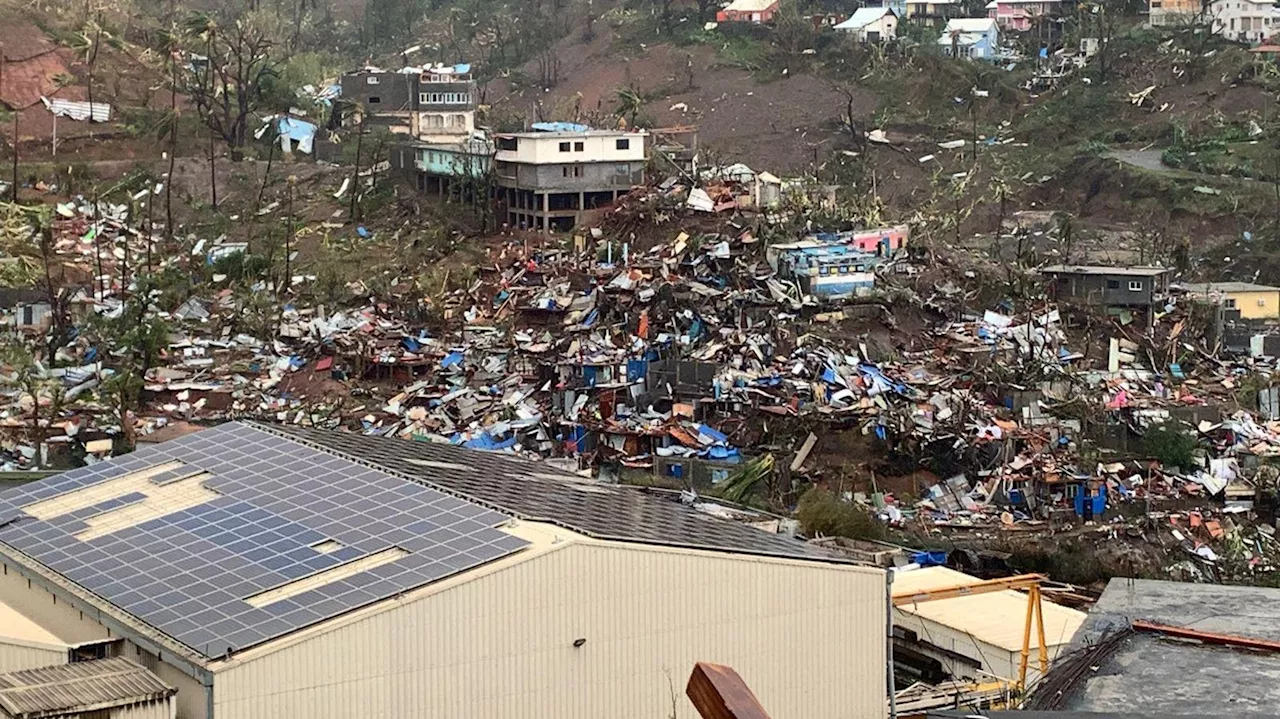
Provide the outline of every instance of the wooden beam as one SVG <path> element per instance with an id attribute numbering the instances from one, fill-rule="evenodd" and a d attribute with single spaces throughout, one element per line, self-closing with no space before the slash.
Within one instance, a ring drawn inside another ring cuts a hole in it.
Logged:
<path id="1" fill-rule="evenodd" d="M 695 665 L 686 688 L 686 694 L 703 719 L 769 719 L 768 714 L 738 673 L 729 666 L 700 662 Z"/>
<path id="2" fill-rule="evenodd" d="M 979 582 L 971 584 L 900 593 L 893 596 L 894 607 L 965 596 L 970 596 L 1008 590 L 1027 589 L 1038 585 L 1048 578 L 1036 573 Z"/>
<path id="3" fill-rule="evenodd" d="M 1157 633 L 1178 638 L 1195 640 L 1207 644 L 1273 652 L 1280 652 L 1280 642 L 1246 637 L 1205 632 L 1187 628 L 1136 620 L 1132 622 L 1133 630 L 1140 632 Z"/>

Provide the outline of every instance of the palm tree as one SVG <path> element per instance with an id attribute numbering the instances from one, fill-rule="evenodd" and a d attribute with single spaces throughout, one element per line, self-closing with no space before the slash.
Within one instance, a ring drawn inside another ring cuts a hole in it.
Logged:
<path id="1" fill-rule="evenodd" d="M 635 88 L 630 87 L 619 89 L 616 94 L 618 105 L 616 112 L 618 118 L 629 118 L 630 126 L 634 127 L 638 115 L 645 103 L 644 99 Z"/>

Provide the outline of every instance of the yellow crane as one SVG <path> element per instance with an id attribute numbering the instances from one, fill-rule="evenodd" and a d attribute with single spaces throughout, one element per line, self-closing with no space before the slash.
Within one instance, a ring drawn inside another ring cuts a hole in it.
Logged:
<path id="1" fill-rule="evenodd" d="M 970 584 L 899 593 L 893 595 L 892 602 L 895 607 L 966 596 L 973 596 L 1008 590 L 1023 590 L 1027 592 L 1028 599 L 1017 688 L 1021 691 L 1026 689 L 1026 678 L 1030 656 L 1032 627 L 1035 623 L 1038 643 L 1038 657 L 1041 676 L 1048 671 L 1049 658 L 1046 640 L 1040 585 L 1048 578 L 1040 574 L 1025 574 L 1006 578 L 982 581 Z"/>

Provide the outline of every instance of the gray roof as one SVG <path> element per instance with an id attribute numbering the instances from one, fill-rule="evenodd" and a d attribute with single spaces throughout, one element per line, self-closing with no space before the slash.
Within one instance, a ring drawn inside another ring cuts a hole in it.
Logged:
<path id="1" fill-rule="evenodd" d="M 1204 293 L 1221 292 L 1225 293 L 1242 292 L 1267 292 L 1280 291 L 1280 287 L 1274 287 L 1245 282 L 1214 282 L 1210 283 L 1185 283 L 1178 286 L 1189 292 L 1198 293 Z"/>
<path id="2" fill-rule="evenodd" d="M 1048 265 L 1040 269 L 1040 273 L 1047 274 L 1103 275 L 1114 276 L 1152 277 L 1163 275 L 1171 272 L 1169 268 L 1153 267 L 1133 267 L 1086 265 Z"/>
<path id="3" fill-rule="evenodd" d="M 0 493 L 0 555 L 20 564 L 33 560 L 204 656 L 213 657 L 255 645 L 514 553 L 527 546 L 527 542 L 497 528 L 511 517 L 402 477 L 394 476 L 246 424 L 230 423 Z M 304 592 L 297 584 L 282 594 L 267 592 L 328 572 L 328 580 Z M 142 473 L 174 466 L 150 478 Z"/>
<path id="4" fill-rule="evenodd" d="M 595 538 L 742 553 L 827 561 L 842 561 L 800 540 L 775 534 L 692 510 L 669 493 L 636 487 L 595 484 L 543 464 L 506 455 L 445 445 L 290 426 L 271 426 L 270 430 L 308 442 L 327 451 L 354 458 L 388 472 L 414 477 L 425 483 L 526 520 L 551 523 Z"/>
<path id="5" fill-rule="evenodd" d="M 1115 652 L 1095 667 L 1067 693 L 1062 709 L 1089 712 L 1113 712 L 1118 706 L 1131 713 L 1210 716 L 1275 715 L 1274 707 L 1280 704 L 1280 656 L 1190 643 L 1139 633 L 1123 638 Z M 1280 590 L 1274 589 L 1113 578 L 1072 642 L 1074 649 L 1082 648 L 1139 620 L 1224 634 L 1271 640 L 1280 640 Z"/>
<path id="6" fill-rule="evenodd" d="M 35 719 L 112 708 L 167 698 L 176 693 L 176 689 L 167 685 L 148 670 L 123 658 L 112 658 L 27 670 L 0 675 L 0 712 L 15 719 Z"/>

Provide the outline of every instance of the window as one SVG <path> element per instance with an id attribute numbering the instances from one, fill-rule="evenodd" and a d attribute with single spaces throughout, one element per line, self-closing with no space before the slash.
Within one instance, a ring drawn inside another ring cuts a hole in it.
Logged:
<path id="1" fill-rule="evenodd" d="M 497 149 L 507 151 L 518 151 L 518 139 L 513 137 L 500 137 L 497 141 Z"/>
<path id="2" fill-rule="evenodd" d="M 464 105 L 469 103 L 471 99 L 469 93 L 419 93 L 419 100 L 420 104 L 435 104 L 458 105 Z"/>
<path id="3" fill-rule="evenodd" d="M 466 124 L 466 116 L 461 114 L 456 114 L 451 116 L 451 126 L 455 128 L 464 128 Z"/>
<path id="4" fill-rule="evenodd" d="M 1128 283 L 1128 290 L 1132 292 L 1137 292 L 1143 290 L 1143 282 L 1140 280 L 1133 280 Z"/>
<path id="5" fill-rule="evenodd" d="M 1232 298 L 1229 298 L 1224 301 L 1224 305 L 1226 309 L 1237 309 L 1237 304 L 1236 299 Z"/>
<path id="6" fill-rule="evenodd" d="M 618 139 L 616 142 L 616 150 L 630 150 L 630 143 L 629 139 Z"/>
<path id="7" fill-rule="evenodd" d="M 572 168 L 574 177 L 583 177 L 584 173 L 584 168 L 581 166 L 575 166 Z"/>
<path id="8" fill-rule="evenodd" d="M 1266 307 L 1266 302 L 1265 298 L 1258 298 L 1257 301 L 1257 306 L 1260 307 Z"/>
<path id="9" fill-rule="evenodd" d="M 570 152 L 571 147 L 569 142 L 560 142 L 559 145 L 559 152 Z"/>
<path id="10" fill-rule="evenodd" d="M 371 75 L 367 77 L 366 81 L 368 85 L 378 85 L 380 82 L 380 78 L 375 75 Z"/>
<path id="11" fill-rule="evenodd" d="M 615 174 L 619 176 L 630 176 L 630 165 L 625 163 L 620 163 L 615 166 Z"/>
<path id="12" fill-rule="evenodd" d="M 584 142 L 575 142 L 573 148 L 575 152 L 583 152 L 585 147 Z"/>
<path id="13" fill-rule="evenodd" d="M 370 96 L 368 99 L 368 104 L 375 105 L 380 103 L 380 96 Z"/>
<path id="14" fill-rule="evenodd" d="M 1120 289 L 1120 280 L 1106 280 L 1106 289 Z"/>

